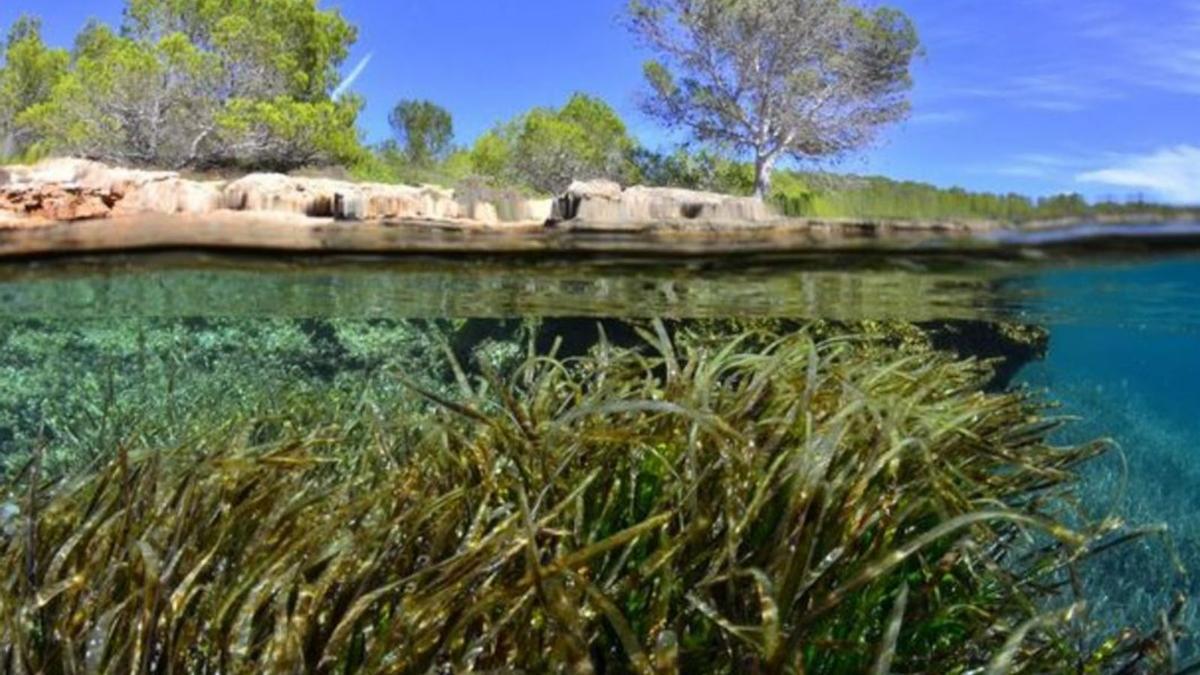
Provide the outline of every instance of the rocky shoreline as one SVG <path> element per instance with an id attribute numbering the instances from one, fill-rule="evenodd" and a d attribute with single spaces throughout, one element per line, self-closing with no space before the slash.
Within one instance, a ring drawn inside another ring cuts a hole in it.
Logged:
<path id="1" fill-rule="evenodd" d="M 605 181 L 578 182 L 557 199 L 531 199 L 509 196 L 487 199 L 434 186 L 383 185 L 273 174 L 252 174 L 228 181 L 191 180 L 176 173 L 117 168 L 86 160 L 53 159 L 31 166 L 0 167 L 0 257 L 142 249 L 189 248 L 276 250 L 299 252 L 506 252 L 711 253 L 803 250 L 853 241 L 908 241 L 935 238 L 968 238 L 1007 226 L 989 221 L 960 222 L 790 219 L 777 216 L 757 199 L 675 189 L 619 186 Z"/>

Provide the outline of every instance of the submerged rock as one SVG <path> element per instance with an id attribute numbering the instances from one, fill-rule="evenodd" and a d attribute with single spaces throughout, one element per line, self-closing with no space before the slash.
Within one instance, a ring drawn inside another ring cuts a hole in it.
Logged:
<path id="1" fill-rule="evenodd" d="M 989 387 L 994 390 L 1007 389 L 1021 370 L 1031 363 L 1045 359 L 1050 346 L 1050 332 L 1042 326 L 1015 323 L 959 320 L 924 325 L 934 348 L 953 352 L 964 358 L 974 357 L 992 362 L 995 375 Z"/>

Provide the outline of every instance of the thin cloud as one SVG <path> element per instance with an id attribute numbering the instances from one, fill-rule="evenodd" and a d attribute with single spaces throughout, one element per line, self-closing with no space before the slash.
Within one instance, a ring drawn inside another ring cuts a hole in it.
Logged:
<path id="1" fill-rule="evenodd" d="M 1103 156 L 1092 153 L 1078 153 L 1070 151 L 1058 152 L 1042 152 L 1033 151 L 1012 154 L 991 164 L 977 166 L 972 170 L 976 173 L 1034 182 L 1040 185 L 1046 194 L 1071 192 L 1076 184 L 1076 176 L 1080 173 L 1103 163 L 1103 158 L 1111 158 L 1111 155 Z"/>
<path id="2" fill-rule="evenodd" d="M 1130 86 L 1152 88 L 1180 94 L 1200 95 L 1200 0 L 1169 0 L 1158 5 L 1156 11 L 1163 12 L 1152 24 L 1146 21 L 1146 8 L 1136 3 L 1095 2 L 1085 12 L 1074 6 L 1066 6 L 1074 20 L 1079 35 L 1106 47 L 1111 55 L 1099 68 L 1107 69 L 1110 77 Z"/>
<path id="3" fill-rule="evenodd" d="M 1078 158 L 1062 155 L 1042 153 L 1022 153 L 1014 156 L 1016 160 L 1023 163 L 1037 166 L 1059 168 L 1077 166 L 1081 163 Z"/>
<path id="4" fill-rule="evenodd" d="M 368 53 L 363 59 L 362 58 L 350 73 L 335 89 L 332 94 L 333 100 L 338 100 L 355 82 L 363 73 L 373 57 L 373 53 Z"/>
<path id="5" fill-rule="evenodd" d="M 931 111 L 914 114 L 909 121 L 914 125 L 929 126 L 947 125 L 964 123 L 969 119 L 969 115 L 965 111 L 959 110 L 949 110 L 945 111 Z"/>
<path id="6" fill-rule="evenodd" d="M 993 172 L 999 175 L 1010 177 L 1055 180 L 1061 183 L 1064 176 L 1069 177 L 1073 169 L 1077 169 L 1082 166 L 1081 160 L 1075 157 L 1042 153 L 1022 153 L 1012 156 L 1010 161 L 995 168 Z"/>
<path id="7" fill-rule="evenodd" d="M 1077 181 L 1084 183 L 1100 184 L 1130 189 L 1150 191 L 1163 198 L 1178 203 L 1200 204 L 1200 146 L 1180 145 L 1175 147 L 1162 149 L 1150 154 L 1137 156 L 1125 156 L 1111 166 L 1077 175 Z"/>
<path id="8" fill-rule="evenodd" d="M 1049 112 L 1074 113 L 1092 109 L 1111 101 L 1134 98 L 1146 90 L 1200 97 L 1200 0 L 1162 0 L 1151 5 L 1120 0 L 1091 0 L 1087 3 L 1064 3 L 1059 0 L 1022 0 L 1026 11 L 1037 16 L 1030 20 L 1043 28 L 1031 28 L 1031 37 L 1013 36 L 1007 66 L 987 72 L 960 72 L 958 86 L 948 86 L 944 93 L 950 97 L 997 100 L 1016 107 Z M 1043 31 L 1055 31 L 1055 41 L 1062 49 L 1048 49 Z"/>
<path id="9" fill-rule="evenodd" d="M 1051 178 L 1051 173 L 1047 168 L 1033 165 L 1014 164 L 1010 165 L 1001 166 L 995 169 L 994 173 L 1002 176 L 1018 178 L 1039 179 Z"/>
<path id="10" fill-rule="evenodd" d="M 1087 82 L 1087 78 L 1078 75 L 1044 73 L 1012 78 L 997 86 L 978 86 L 962 88 L 953 93 L 967 97 L 1003 100 L 1018 106 L 1054 112 L 1078 112 L 1088 108 L 1095 103 L 1120 98 L 1120 94 L 1111 88 Z"/>

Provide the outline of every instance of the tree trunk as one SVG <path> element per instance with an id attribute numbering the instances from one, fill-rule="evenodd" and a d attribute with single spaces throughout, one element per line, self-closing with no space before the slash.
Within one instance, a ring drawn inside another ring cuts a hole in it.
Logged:
<path id="1" fill-rule="evenodd" d="M 0 132 L 0 159 L 8 160 L 12 158 L 16 153 L 17 144 L 16 140 L 15 133 L 10 131 Z"/>
<path id="2" fill-rule="evenodd" d="M 760 200 L 765 201 L 770 192 L 772 175 L 776 159 L 775 155 L 757 155 L 755 163 L 755 196 Z"/>

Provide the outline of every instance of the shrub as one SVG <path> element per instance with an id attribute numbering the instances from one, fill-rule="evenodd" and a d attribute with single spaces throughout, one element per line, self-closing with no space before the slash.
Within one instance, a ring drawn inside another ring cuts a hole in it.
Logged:
<path id="1" fill-rule="evenodd" d="M 475 171 L 502 183 L 516 183 L 545 194 L 557 194 L 565 190 L 573 180 L 608 179 L 627 183 L 636 176 L 632 160 L 635 144 L 624 123 L 612 108 L 600 100 L 583 94 L 575 94 L 561 109 L 537 108 L 481 137 L 475 144 L 471 153 Z"/>
<path id="2" fill-rule="evenodd" d="M 312 0 L 222 1 L 127 0 L 119 32 L 94 21 L 79 35 L 73 55 L 48 51 L 63 72 L 42 84 L 43 94 L 25 101 L 15 119 L 39 152 L 62 153 L 119 163 L 181 169 L 201 169 L 224 166 L 287 170 L 313 163 L 354 162 L 360 150 L 356 120 L 361 104 L 354 99 L 336 96 L 337 72 L 356 36 L 356 31 L 337 11 L 320 9 Z"/>

